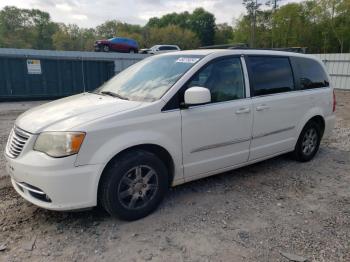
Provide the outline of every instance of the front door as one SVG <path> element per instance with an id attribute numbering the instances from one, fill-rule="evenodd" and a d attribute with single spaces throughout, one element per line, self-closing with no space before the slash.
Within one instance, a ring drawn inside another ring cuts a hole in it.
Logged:
<path id="1" fill-rule="evenodd" d="M 245 83 L 242 68 L 241 59 L 238 57 L 227 57 L 214 60 L 208 64 L 193 76 L 184 89 L 194 86 L 199 86 L 207 88 L 211 91 L 212 100 L 210 104 L 194 106 L 181 110 L 182 120 L 182 134 L 183 160 L 185 180 L 190 180 L 199 176 L 205 176 L 206 173 L 214 172 L 218 172 L 222 169 L 243 163 L 248 160 L 251 135 L 252 119 L 252 104 L 250 98 L 246 98 L 245 91 Z"/>

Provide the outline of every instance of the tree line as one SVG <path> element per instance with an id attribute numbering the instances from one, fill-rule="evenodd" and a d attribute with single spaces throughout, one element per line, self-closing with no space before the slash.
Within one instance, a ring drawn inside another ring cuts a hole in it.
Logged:
<path id="1" fill-rule="evenodd" d="M 51 20 L 49 13 L 34 9 L 22 9 L 11 6 L 4 7 L 0 12 L 0 47 L 44 49 L 53 50 L 93 50 L 93 45 L 96 39 L 105 39 L 117 36 L 129 37 L 137 40 L 141 48 L 151 46 L 155 44 L 177 44 L 183 49 L 191 49 L 209 45 L 246 43 L 253 47 L 263 48 L 294 47 L 307 47 L 309 52 L 317 53 L 330 52 L 350 52 L 350 0 L 309 0 L 298 3 L 291 3 L 279 6 L 280 0 L 242 0 L 242 4 L 246 7 L 247 13 L 242 15 L 230 25 L 226 23 L 218 24 L 214 15 L 202 8 L 197 8 L 192 12 L 172 13 L 159 17 L 150 18 L 148 22 L 143 26 L 124 23 L 117 20 L 109 20 L 93 28 L 83 28 L 73 24 L 56 23 Z"/>
<path id="2" fill-rule="evenodd" d="M 299 3 L 291 3 L 278 7 L 279 0 L 270 0 L 265 2 L 254 0 L 242 0 L 247 10 L 247 15 L 243 16 L 238 20 L 234 29 L 234 39 L 237 41 L 250 43 L 251 46 L 263 48 L 280 47 L 307 47 L 309 52 L 314 53 L 323 53 L 350 52 L 350 0 L 310 0 Z M 271 8 L 262 8 L 264 3 Z"/>

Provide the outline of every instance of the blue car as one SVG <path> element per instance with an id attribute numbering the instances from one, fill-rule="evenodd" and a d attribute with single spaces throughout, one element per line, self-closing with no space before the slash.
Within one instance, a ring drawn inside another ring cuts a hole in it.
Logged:
<path id="1" fill-rule="evenodd" d="M 95 49 L 95 51 L 99 52 L 100 51 L 107 52 L 112 51 L 119 52 L 138 53 L 138 45 L 137 41 L 134 40 L 129 38 L 118 37 L 114 37 L 107 40 L 97 40 L 94 45 Z"/>

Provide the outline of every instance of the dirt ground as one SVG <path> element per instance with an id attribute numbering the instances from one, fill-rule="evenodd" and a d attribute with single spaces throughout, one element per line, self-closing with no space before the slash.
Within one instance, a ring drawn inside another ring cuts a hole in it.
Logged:
<path id="1" fill-rule="evenodd" d="M 350 92 L 337 91 L 337 124 L 332 136 L 323 142 L 319 153 L 312 162 L 304 163 L 297 163 L 286 156 L 282 156 L 247 167 L 190 183 L 172 189 L 159 209 L 150 216 L 135 222 L 124 222 L 110 217 L 101 210 L 70 213 L 48 211 L 37 207 L 20 198 L 11 187 L 7 176 L 0 179 L 0 251 L 0 261 L 207 261 L 289 261 L 280 254 L 285 252 L 301 256 L 311 261 L 350 261 Z M 32 104 L 25 103 L 0 104 L 0 150 L 3 152 L 8 133 L 17 115 Z M 5 176 L 4 159 L 0 157 L 0 175 Z"/>

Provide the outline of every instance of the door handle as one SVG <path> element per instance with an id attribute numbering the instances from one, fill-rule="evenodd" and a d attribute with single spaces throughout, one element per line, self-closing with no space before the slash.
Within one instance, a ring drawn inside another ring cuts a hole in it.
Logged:
<path id="1" fill-rule="evenodd" d="M 246 107 L 242 107 L 244 108 L 239 108 L 238 111 L 237 109 L 235 113 L 238 114 L 242 114 L 249 113 L 250 112 L 250 108 Z"/>
<path id="2" fill-rule="evenodd" d="M 261 111 L 269 109 L 270 107 L 264 104 L 260 105 L 256 107 L 256 111 Z"/>

